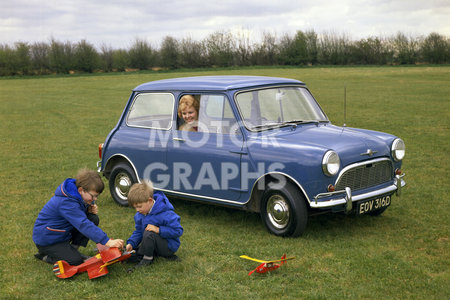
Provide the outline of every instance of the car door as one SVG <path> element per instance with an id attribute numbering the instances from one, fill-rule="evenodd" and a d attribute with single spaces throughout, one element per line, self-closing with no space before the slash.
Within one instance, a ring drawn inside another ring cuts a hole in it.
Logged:
<path id="1" fill-rule="evenodd" d="M 161 168 L 165 168 L 166 160 L 167 145 L 172 133 L 172 126 L 175 97 L 170 93 L 141 93 L 136 95 L 127 115 L 126 124 L 115 137 L 121 141 L 124 148 L 122 151 L 131 161 L 136 168 L 139 178 L 144 179 L 149 179 L 153 182 L 157 182 L 161 180 L 158 173 L 152 171 Z"/>
<path id="2" fill-rule="evenodd" d="M 176 193 L 194 196 L 213 201 L 236 201 L 240 195 L 240 168 L 243 142 L 243 138 L 227 98 L 225 94 L 204 94 L 195 96 L 200 100 L 200 106 L 198 114 L 198 132 L 178 130 L 173 130 L 173 137 L 169 142 L 167 156 L 168 166 L 173 170 L 170 182 L 171 189 Z"/>

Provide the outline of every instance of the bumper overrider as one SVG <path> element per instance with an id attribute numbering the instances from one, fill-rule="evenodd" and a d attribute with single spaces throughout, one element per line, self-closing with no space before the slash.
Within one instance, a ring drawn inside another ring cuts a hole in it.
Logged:
<path id="1" fill-rule="evenodd" d="M 393 194 L 395 192 L 397 196 L 401 196 L 401 189 L 407 184 L 403 179 L 405 173 L 400 175 L 395 175 L 392 185 L 366 193 L 356 195 L 352 197 L 352 191 L 350 187 L 346 187 L 345 189 L 337 191 L 317 194 L 314 199 L 309 205 L 313 208 L 324 209 L 331 208 L 336 206 L 345 205 L 345 212 L 350 212 L 353 208 L 353 202 L 357 202 L 371 199 L 376 198 L 380 196 Z M 325 200 L 320 200 L 324 198 L 330 198 Z"/>

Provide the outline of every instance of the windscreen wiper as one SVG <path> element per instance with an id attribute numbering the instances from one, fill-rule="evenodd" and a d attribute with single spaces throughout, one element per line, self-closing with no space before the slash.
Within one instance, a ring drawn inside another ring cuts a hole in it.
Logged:
<path id="1" fill-rule="evenodd" d="M 252 129 L 256 129 L 267 128 L 272 127 L 279 126 L 283 125 L 280 123 L 268 123 L 264 124 L 252 126 Z"/>
<path id="2" fill-rule="evenodd" d="M 301 124 L 310 123 L 318 123 L 316 124 L 323 123 L 327 123 L 330 121 L 324 120 L 291 120 L 289 121 L 285 121 L 280 124 L 281 126 L 285 126 Z"/>

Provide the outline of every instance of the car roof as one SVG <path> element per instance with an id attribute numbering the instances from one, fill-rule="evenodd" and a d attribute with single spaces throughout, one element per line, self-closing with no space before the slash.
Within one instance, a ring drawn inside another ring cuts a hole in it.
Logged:
<path id="1" fill-rule="evenodd" d="M 173 91 L 177 90 L 182 91 L 223 91 L 244 88 L 249 88 L 260 87 L 270 85 L 304 85 L 304 83 L 298 80 L 283 78 L 259 76 L 243 76 L 225 75 L 223 76 L 207 76 L 185 77 L 153 81 L 142 84 L 133 89 L 137 92 L 148 91 L 164 91 L 168 90 Z"/>

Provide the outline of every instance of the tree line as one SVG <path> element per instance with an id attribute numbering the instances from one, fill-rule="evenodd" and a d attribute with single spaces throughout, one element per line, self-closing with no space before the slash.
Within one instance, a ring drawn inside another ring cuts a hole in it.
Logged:
<path id="1" fill-rule="evenodd" d="M 152 47 L 147 41 L 137 38 L 129 49 L 114 49 L 109 46 L 101 46 L 98 51 L 94 45 L 85 40 L 75 43 L 52 40 L 48 43 L 38 42 L 31 44 L 24 42 L 18 42 L 13 45 L 0 44 L 0 76 L 24 75 L 59 74 L 83 72 L 118 72 L 132 70 L 198 68 L 242 66 L 294 66 L 317 65 L 394 65 L 427 63 L 434 64 L 445 64 L 450 62 L 450 39 L 435 32 L 423 37 L 410 37 L 400 32 L 393 36 L 384 38 L 374 37 L 353 40 L 344 34 L 325 33 L 318 35 L 314 30 L 304 31 L 299 30 L 293 35 L 286 34 L 280 37 L 270 33 L 264 33 L 260 42 L 251 42 L 250 36 L 245 34 L 236 34 L 226 31 L 218 31 L 199 41 L 188 38 L 178 40 L 170 36 L 164 37 L 159 48 Z"/>

